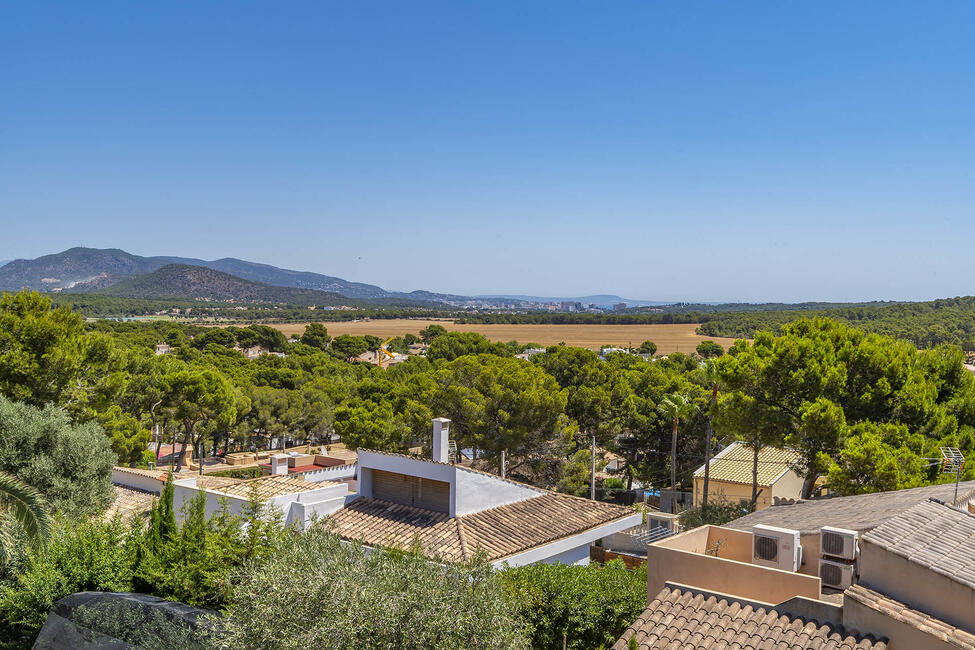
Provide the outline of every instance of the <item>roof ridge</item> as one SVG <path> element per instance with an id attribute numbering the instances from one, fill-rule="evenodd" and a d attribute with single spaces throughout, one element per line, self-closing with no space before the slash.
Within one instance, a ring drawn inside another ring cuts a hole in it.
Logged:
<path id="1" fill-rule="evenodd" d="M 481 474 L 512 484 L 537 490 L 543 493 L 551 492 L 551 491 L 541 487 L 536 486 L 497 475 L 487 471 L 479 469 L 458 464 L 453 465 L 462 470 Z"/>
<path id="2" fill-rule="evenodd" d="M 463 524 L 462 517 L 456 516 L 455 518 L 457 531 L 461 549 L 462 556 L 464 560 L 470 560 L 471 556 L 467 542 Z"/>
<path id="3" fill-rule="evenodd" d="M 387 456 L 400 457 L 418 461 L 431 463 L 448 466 L 457 466 L 457 465 L 445 462 L 435 460 L 431 458 L 427 458 L 396 452 L 392 452 L 360 447 L 355 450 L 357 454 L 361 451 L 369 452 Z"/>
<path id="4" fill-rule="evenodd" d="M 736 618 L 742 615 L 747 610 L 756 615 L 761 615 L 778 619 L 785 618 L 791 621 L 800 621 L 804 627 L 812 623 L 817 629 L 827 628 L 829 632 L 838 634 L 842 637 L 866 638 L 880 640 L 875 635 L 867 633 L 855 633 L 847 628 L 841 623 L 834 623 L 803 614 L 793 614 L 779 609 L 781 605 L 775 605 L 738 597 L 731 594 L 725 594 L 692 588 L 675 587 L 663 587 L 673 592 L 677 592 L 683 597 L 691 593 L 692 599 L 688 602 L 693 602 L 694 597 L 701 597 L 703 605 L 713 599 L 717 605 L 723 602 L 729 607 L 736 605 L 741 609 L 736 613 Z"/>

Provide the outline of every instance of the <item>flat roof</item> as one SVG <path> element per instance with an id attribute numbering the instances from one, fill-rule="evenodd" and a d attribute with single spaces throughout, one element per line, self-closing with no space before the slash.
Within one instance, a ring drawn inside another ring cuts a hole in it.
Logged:
<path id="1" fill-rule="evenodd" d="M 829 497 L 798 501 L 792 504 L 774 505 L 727 523 L 726 527 L 742 530 L 750 530 L 756 523 L 797 530 L 806 534 L 817 532 L 822 526 L 832 526 L 864 532 L 873 529 L 889 519 L 932 497 L 950 504 L 954 497 L 955 483 L 949 483 L 909 489 L 841 497 Z M 966 481 L 959 484 L 957 503 L 966 503 L 975 492 L 975 481 Z"/>

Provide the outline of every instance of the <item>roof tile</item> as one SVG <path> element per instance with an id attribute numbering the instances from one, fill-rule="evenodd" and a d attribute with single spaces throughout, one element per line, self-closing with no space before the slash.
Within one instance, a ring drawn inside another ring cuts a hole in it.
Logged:
<path id="1" fill-rule="evenodd" d="M 815 622 L 781 614 L 774 609 L 754 608 L 749 604 L 742 605 L 738 601 L 695 593 L 677 588 L 665 587 L 652 601 L 649 606 L 616 643 L 614 650 L 627 650 L 630 637 L 634 637 L 640 650 L 654 650 L 666 648 L 689 648 L 708 650 L 723 648 L 789 649 L 826 648 L 840 648 L 863 650 L 886 650 L 886 643 L 866 637 L 852 635 L 839 626 L 821 625 Z"/>

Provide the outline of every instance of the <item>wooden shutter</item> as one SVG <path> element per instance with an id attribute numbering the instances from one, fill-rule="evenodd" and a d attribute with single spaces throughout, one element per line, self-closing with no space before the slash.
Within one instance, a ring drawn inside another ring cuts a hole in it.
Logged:
<path id="1" fill-rule="evenodd" d="M 449 513 L 449 483 L 375 469 L 373 469 L 373 497 L 404 505 L 442 512 Z"/>
<path id="2" fill-rule="evenodd" d="M 414 494 L 413 503 L 417 507 L 440 512 L 449 513 L 449 483 L 422 478 L 417 478 L 414 488 Z"/>
<path id="3" fill-rule="evenodd" d="M 373 497 L 412 507 L 415 478 L 410 476 L 381 470 L 373 469 Z"/>

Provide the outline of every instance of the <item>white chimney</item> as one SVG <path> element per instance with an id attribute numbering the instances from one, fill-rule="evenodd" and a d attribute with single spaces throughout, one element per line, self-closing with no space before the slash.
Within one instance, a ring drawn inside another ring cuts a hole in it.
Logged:
<path id="1" fill-rule="evenodd" d="M 432 456 L 434 461 L 445 463 L 449 462 L 449 426 L 451 421 L 446 418 L 433 418 L 433 433 Z"/>
<path id="2" fill-rule="evenodd" d="M 271 475 L 288 475 L 288 456 L 283 454 L 279 454 L 271 456 Z"/>

